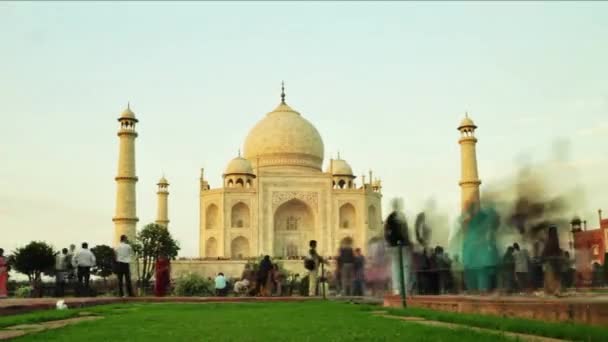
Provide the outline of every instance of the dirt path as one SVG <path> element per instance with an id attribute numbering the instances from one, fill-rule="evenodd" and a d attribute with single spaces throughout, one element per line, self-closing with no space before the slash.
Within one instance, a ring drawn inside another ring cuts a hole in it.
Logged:
<path id="1" fill-rule="evenodd" d="M 372 311 L 373 315 L 380 317 L 405 321 L 423 325 L 434 326 L 451 329 L 466 329 L 478 332 L 502 335 L 523 341 L 532 342 L 563 342 L 568 340 L 558 339 L 534 335 L 512 332 L 484 328 L 474 327 L 466 325 L 438 321 L 428 320 L 422 317 L 390 315 L 385 311 Z"/>
<path id="2" fill-rule="evenodd" d="M 0 340 L 6 340 L 21 336 L 46 330 L 61 328 L 70 325 L 77 324 L 81 322 L 88 321 L 92 321 L 104 318 L 100 316 L 85 316 L 83 317 L 78 317 L 61 320 L 57 320 L 51 321 L 32 324 L 24 324 L 7 327 L 0 330 Z"/>

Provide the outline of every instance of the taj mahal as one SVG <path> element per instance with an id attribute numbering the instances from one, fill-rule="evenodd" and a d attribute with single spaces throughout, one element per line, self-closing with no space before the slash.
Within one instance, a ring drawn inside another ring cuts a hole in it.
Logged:
<path id="1" fill-rule="evenodd" d="M 282 87 L 280 102 L 276 108 L 264 116 L 250 130 L 244 141 L 243 152 L 227 162 L 220 188 L 211 188 L 203 170 L 200 174 L 199 189 L 200 196 L 199 255 L 201 259 L 216 260 L 220 259 L 239 260 L 266 254 L 283 259 L 296 259 L 307 254 L 309 240 L 317 240 L 319 253 L 329 256 L 337 250 L 342 241 L 348 239 L 365 252 L 370 242 L 383 238 L 382 219 L 382 180 L 373 177 L 372 172 L 357 179 L 349 163 L 338 155 L 326 161 L 323 140 L 315 126 L 286 102 L 284 87 Z M 135 192 L 137 182 L 135 156 L 135 146 L 137 118 L 129 105 L 119 117 L 119 150 L 118 173 L 115 179 L 117 186 L 114 237 L 115 244 L 123 233 L 134 239 L 137 222 Z M 477 174 L 475 125 L 468 115 L 459 125 L 462 167 L 461 190 L 463 207 L 479 202 L 479 180 Z M 156 223 L 169 227 L 168 207 L 169 183 L 163 176 L 157 184 L 158 206 Z"/>

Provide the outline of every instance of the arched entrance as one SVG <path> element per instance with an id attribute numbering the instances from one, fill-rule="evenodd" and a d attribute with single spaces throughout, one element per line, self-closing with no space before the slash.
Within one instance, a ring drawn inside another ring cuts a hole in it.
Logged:
<path id="1" fill-rule="evenodd" d="M 295 257 L 295 252 L 300 256 L 304 255 L 307 250 L 308 241 L 314 237 L 314 215 L 312 209 L 304 202 L 298 199 L 291 199 L 278 207 L 275 212 L 274 217 L 274 256 L 285 257 Z"/>

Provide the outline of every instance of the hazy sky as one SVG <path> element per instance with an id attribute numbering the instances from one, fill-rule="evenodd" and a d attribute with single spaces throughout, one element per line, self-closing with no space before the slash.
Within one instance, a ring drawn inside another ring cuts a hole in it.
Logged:
<path id="1" fill-rule="evenodd" d="M 596 225 L 596 208 L 603 207 L 608 215 L 607 184 L 608 154 L 608 3 L 547 2 L 543 3 L 370 2 L 164 3 L 71 2 L 0 3 L 0 233 L 0 246 L 10 250 L 33 239 L 46 240 L 56 247 L 86 240 L 94 244 L 112 242 L 118 144 L 116 119 L 128 101 L 139 119 L 137 146 L 137 210 L 141 225 L 155 220 L 156 182 L 164 172 L 170 183 L 170 228 L 183 247 L 181 255 L 194 256 L 198 254 L 198 179 L 200 167 L 205 167 L 212 187 L 220 186 L 223 169 L 241 146 L 249 129 L 279 102 L 281 79 L 286 81 L 287 102 L 316 125 L 324 140 L 327 160 L 339 150 L 359 176 L 370 168 L 384 181 L 385 211 L 389 198 L 403 196 L 410 217 L 431 197 L 453 221 L 459 210 L 459 151 L 457 126 L 466 109 L 478 125 L 478 158 L 482 189 L 515 173 L 521 160 L 537 163 L 553 160 L 557 150 L 565 171 L 557 181 L 581 184 L 579 212 Z"/>

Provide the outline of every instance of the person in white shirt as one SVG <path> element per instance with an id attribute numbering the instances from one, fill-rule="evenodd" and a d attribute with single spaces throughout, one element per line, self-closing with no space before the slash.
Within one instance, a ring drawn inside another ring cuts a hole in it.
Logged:
<path id="1" fill-rule="evenodd" d="M 96 260 L 94 255 L 88 248 L 88 243 L 84 242 L 81 246 L 82 248 L 73 256 L 72 261 L 73 266 L 77 269 L 78 284 L 81 290 L 84 290 L 88 292 L 89 288 L 90 273 L 90 269 L 96 265 Z"/>
<path id="2" fill-rule="evenodd" d="M 126 284 L 127 293 L 129 297 L 134 297 L 133 293 L 131 280 L 130 265 L 133 255 L 133 251 L 132 247 L 128 244 L 127 235 L 121 235 L 119 245 L 115 248 L 116 260 L 116 273 L 118 280 L 119 296 L 124 297 L 123 286 L 123 279 Z"/>

